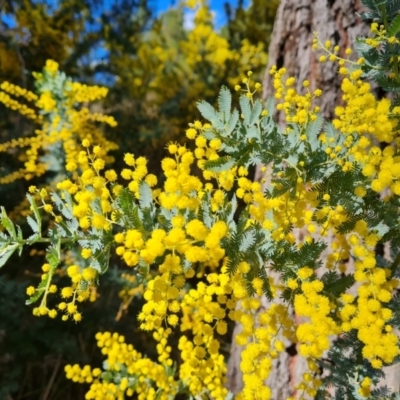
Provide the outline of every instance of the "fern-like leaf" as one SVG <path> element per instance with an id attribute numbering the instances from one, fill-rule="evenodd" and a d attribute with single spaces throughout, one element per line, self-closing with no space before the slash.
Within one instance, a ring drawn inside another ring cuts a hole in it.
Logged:
<path id="1" fill-rule="evenodd" d="M 235 159 L 229 156 L 224 156 L 214 160 L 207 160 L 204 164 L 204 168 L 211 171 L 216 172 L 220 172 L 228 170 L 234 166 L 236 161 L 235 160 Z"/>
<path id="2" fill-rule="evenodd" d="M 249 124 L 251 125 L 255 123 L 259 120 L 260 115 L 262 111 L 262 105 L 261 101 L 256 101 L 253 106 L 253 108 L 251 112 Z"/>
<path id="3" fill-rule="evenodd" d="M 322 116 L 318 115 L 316 120 L 308 124 L 306 132 L 306 135 L 312 151 L 313 151 L 317 150 L 320 146 L 320 141 L 318 140 L 318 136 L 324 124 L 324 120 Z"/>
<path id="4" fill-rule="evenodd" d="M 393 36 L 398 35 L 396 34 L 400 32 L 400 14 L 396 16 L 391 23 L 388 29 L 388 34 L 389 36 Z"/>
<path id="5" fill-rule="evenodd" d="M 239 100 L 242 114 L 244 120 L 244 124 L 246 125 L 249 125 L 251 116 L 251 107 L 249 99 L 246 96 L 242 95 Z"/>
<path id="6" fill-rule="evenodd" d="M 223 113 L 223 117 L 224 121 L 228 121 L 230 116 L 231 110 L 232 96 L 230 91 L 227 87 L 223 86 L 222 85 L 218 98 L 218 105 L 220 113 Z"/>
<path id="7" fill-rule="evenodd" d="M 204 118 L 212 123 L 217 121 L 218 119 L 218 114 L 214 108 L 209 103 L 205 101 L 202 101 L 197 103 L 197 107 L 201 114 Z"/>

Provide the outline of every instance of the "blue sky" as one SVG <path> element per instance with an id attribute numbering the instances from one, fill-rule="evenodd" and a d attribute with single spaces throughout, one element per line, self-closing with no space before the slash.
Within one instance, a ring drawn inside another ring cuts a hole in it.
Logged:
<path id="1" fill-rule="evenodd" d="M 230 3 L 233 9 L 237 6 L 238 0 L 209 0 L 211 7 L 215 14 L 215 23 L 218 28 L 224 25 L 226 21 L 226 17 L 224 7 L 224 3 Z M 171 6 L 175 5 L 178 2 L 175 0 L 153 0 L 152 2 L 156 8 L 157 12 L 162 12 L 166 10 Z M 249 4 L 249 0 L 245 0 L 243 4 Z"/>

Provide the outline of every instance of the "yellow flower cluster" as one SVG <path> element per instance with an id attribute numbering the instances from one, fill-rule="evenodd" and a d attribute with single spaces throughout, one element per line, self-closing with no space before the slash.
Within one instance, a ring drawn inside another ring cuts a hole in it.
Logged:
<path id="1" fill-rule="evenodd" d="M 53 99 L 52 94 L 50 91 L 44 91 L 40 96 L 36 104 L 37 106 L 38 107 L 47 113 L 54 111 L 57 105 L 57 101 Z"/>
<path id="2" fill-rule="evenodd" d="M 194 162 L 195 158 L 192 152 L 187 150 L 185 146 L 179 146 L 175 155 L 175 159 L 171 158 L 166 158 L 162 160 L 161 166 L 166 177 L 167 178 L 164 185 L 164 191 L 158 196 L 160 205 L 169 210 L 176 206 L 180 209 L 189 208 L 193 210 L 197 208 L 200 204 L 198 196 L 191 195 L 192 191 L 200 192 L 203 186 L 200 180 L 196 176 L 191 176 L 190 171 L 191 166 Z M 174 147 L 170 146 L 170 150 L 175 151 Z"/>
<path id="3" fill-rule="evenodd" d="M 372 146 L 367 156 L 365 156 L 365 165 L 362 171 L 365 176 L 374 178 L 371 183 L 371 187 L 375 192 L 380 192 L 387 188 L 390 188 L 392 194 L 400 195 L 400 160 L 396 155 L 396 151 L 393 145 L 388 145 L 382 150 L 377 146 Z M 363 196 L 363 192 L 357 194 Z"/>
<path id="4" fill-rule="evenodd" d="M 117 333 L 112 334 L 108 332 L 96 334 L 97 344 L 107 358 L 108 372 L 112 373 L 113 378 L 103 378 L 99 368 L 92 369 L 87 365 L 82 368 L 77 365 L 67 365 L 65 368 L 67 378 L 80 383 L 91 383 L 90 390 L 85 394 L 85 399 L 108 400 L 121 400 L 128 396 L 132 396 L 136 393 L 138 400 L 172 400 L 178 390 L 178 383 L 174 380 L 173 376 L 168 376 L 162 364 L 158 364 L 143 356 L 135 350 L 133 346 L 125 343 L 125 338 Z"/>
<path id="5" fill-rule="evenodd" d="M 367 378 L 364 378 L 360 385 L 360 387 L 358 391 L 358 393 L 366 398 L 367 398 L 370 396 L 371 392 L 371 388 L 372 382 L 370 378 L 369 377 L 365 377 Z"/>
<path id="6" fill-rule="evenodd" d="M 0 84 L 0 89 L 16 97 L 23 97 L 28 101 L 33 102 L 37 100 L 38 96 L 34 93 L 18 86 L 17 86 L 6 81 Z"/>
<path id="7" fill-rule="evenodd" d="M 150 330 L 160 327 L 162 322 L 166 317 L 168 311 L 174 313 L 167 318 L 168 324 L 174 327 L 178 322 L 176 314 L 182 309 L 178 299 L 182 295 L 181 290 L 186 281 L 186 277 L 192 277 L 195 272 L 191 269 L 183 271 L 181 256 L 185 258 L 190 264 L 202 263 L 203 267 L 208 266 L 215 267 L 226 254 L 220 246 L 220 240 L 226 235 L 227 227 L 223 221 L 217 221 L 209 231 L 201 221 L 194 219 L 187 224 L 186 231 L 179 227 L 174 227 L 167 233 L 160 229 L 153 232 L 140 252 L 140 257 L 150 264 L 154 262 L 156 258 L 163 256 L 164 252 L 168 252 L 159 268 L 160 275 L 149 282 L 144 297 L 147 301 L 142 311 L 139 315 L 139 320 L 143 321 L 141 327 L 146 330 Z M 175 224 L 184 222 L 183 218 L 175 218 Z M 199 247 L 196 242 L 205 243 Z"/>
<path id="8" fill-rule="evenodd" d="M 309 318 L 311 321 L 300 324 L 297 329 L 296 334 L 298 339 L 302 343 L 299 348 L 300 352 L 303 356 L 318 359 L 322 357 L 323 352 L 329 348 L 329 336 L 340 333 L 335 322 L 329 315 L 331 311 L 331 306 L 329 300 L 326 296 L 319 294 L 323 289 L 323 283 L 317 279 L 310 282 L 303 282 L 301 285 L 302 294 L 296 294 L 294 304 L 296 314 Z"/>
<path id="9" fill-rule="evenodd" d="M 15 85 L 3 82 L 0 87 L 0 101 L 8 107 L 34 120 L 40 124 L 40 128 L 35 130 L 35 135 L 28 138 L 23 138 L 0 144 L 0 151 L 4 152 L 16 147 L 29 147 L 21 157 L 24 163 L 24 168 L 0 178 L 0 183 L 9 183 L 17 179 L 24 178 L 28 180 L 34 177 L 43 175 L 49 166 L 40 161 L 42 151 L 48 151 L 56 142 L 61 142 L 65 155 L 66 164 L 77 161 L 78 155 L 78 145 L 80 141 L 87 138 L 95 144 L 101 146 L 104 152 L 103 156 L 106 163 L 114 161 L 113 157 L 108 156 L 108 152 L 116 149 L 118 145 L 105 139 L 103 132 L 96 126 L 97 122 L 105 123 L 112 127 L 116 127 L 116 122 L 113 117 L 97 113 L 91 113 L 87 107 L 77 108 L 77 103 L 88 102 L 104 98 L 107 94 L 107 88 L 83 85 L 79 83 L 66 81 L 62 99 L 56 98 L 50 87 L 55 88 L 58 74 L 58 64 L 52 60 L 48 60 L 44 69 L 43 73 L 35 73 L 34 76 L 39 86 L 45 81 L 47 89 L 40 92 L 38 96 Z M 11 98 L 9 94 L 19 97 L 23 97 L 30 102 L 34 102 L 36 107 L 41 111 L 39 116 L 33 109 Z"/>
<path id="10" fill-rule="evenodd" d="M 139 230 L 131 229 L 117 233 L 114 239 L 118 245 L 115 252 L 122 257 L 128 266 L 136 266 L 140 258 L 149 264 L 154 263 L 157 257 L 166 257 L 160 267 L 161 275 L 149 282 L 145 297 L 148 301 L 139 318 L 143 321 L 142 327 L 146 329 L 159 328 L 168 310 L 176 314 L 180 309 L 177 299 L 185 282 L 186 276 L 191 276 L 191 272 L 182 273 L 182 257 L 191 263 L 201 263 L 203 267 L 216 267 L 226 252 L 220 247 L 220 240 L 226 235 L 227 227 L 223 221 L 217 221 L 211 228 L 207 228 L 200 220 L 194 219 L 187 223 L 186 228 L 182 229 L 186 222 L 182 216 L 178 215 L 172 219 L 172 230 L 156 229 L 145 238 Z M 81 150 L 76 161 L 67 163 L 66 169 L 73 172 L 79 168 L 82 172 L 75 182 L 67 179 L 57 184 L 59 190 L 68 192 L 75 201 L 71 211 L 74 216 L 78 218 L 80 227 L 85 230 L 91 227 L 98 229 L 110 230 L 113 222 L 112 214 L 115 200 L 107 185 L 118 179 L 114 170 L 107 170 L 101 177 L 105 162 L 103 158 L 105 151 L 99 146 L 94 146 L 93 153 Z M 196 206 L 199 200 L 191 193 L 194 189 L 200 191 L 202 187 L 199 179 L 190 175 L 190 165 L 194 159 L 193 154 L 181 146 L 175 155 L 176 161 L 171 158 L 162 161 L 167 179 L 164 186 L 170 190 L 166 193 L 173 195 L 175 199 L 184 199 L 183 209 L 194 198 Z M 58 308 L 67 314 L 63 316 L 64 320 L 71 316 L 76 320 L 80 320 L 81 314 L 77 312 L 75 300 L 82 301 L 90 297 L 92 286 L 86 283 L 94 280 L 85 276 L 86 269 L 82 270 L 77 266 L 67 268 L 74 286 L 62 289 L 62 297 L 67 298 L 74 297 L 70 303 L 60 303 Z M 127 187 L 139 198 L 139 185 L 143 181 L 152 186 L 157 183 L 155 176 L 147 173 L 146 160 L 142 157 L 135 159 L 133 155 L 125 154 L 125 162 L 133 169 L 124 169 L 121 174 L 123 178 L 131 180 Z M 43 200 L 44 211 L 51 213 L 58 223 L 62 222 L 63 216 L 54 214 L 52 205 Z M 162 204 L 165 200 L 159 190 L 154 189 L 155 198 Z M 176 315 L 170 315 L 167 320 L 172 327 L 178 323 Z M 86 138 L 82 143 L 83 147 L 89 148 L 91 142 Z M 118 193 L 120 186 L 116 185 L 113 190 L 114 195 Z M 88 249 L 84 249 L 85 258 L 91 258 L 86 253 Z M 100 198 L 100 212 L 96 204 Z M 186 174 L 186 182 L 180 179 Z M 86 282 L 82 289 L 81 280 Z M 198 246 L 203 243 L 205 247 Z M 173 164 L 173 169 L 168 167 Z"/>
<path id="11" fill-rule="evenodd" d="M 102 229 L 109 230 L 111 226 L 109 218 L 113 208 L 111 202 L 112 200 L 110 192 L 106 186 L 107 178 L 103 177 L 100 173 L 105 167 L 105 162 L 104 158 L 105 152 L 100 146 L 95 146 L 92 154 L 88 151 L 80 151 L 77 162 L 69 162 L 66 166 L 67 170 L 74 171 L 79 168 L 82 172 L 76 184 L 67 179 L 57 184 L 58 189 L 67 191 L 69 194 L 73 195 L 76 202 L 73 206 L 72 212 L 74 216 L 78 218 L 80 227 L 85 230 L 91 227 L 100 230 Z M 88 139 L 84 139 L 81 144 L 86 148 L 91 145 Z M 111 169 L 104 174 L 115 181 L 113 174 Z M 96 199 L 100 199 L 100 208 L 96 207 Z"/>
<path id="12" fill-rule="evenodd" d="M 343 94 L 342 98 L 346 103 L 346 107 L 337 107 L 334 112 L 338 118 L 333 121 L 334 126 L 347 136 L 346 140 L 351 142 L 351 139 L 347 139 L 348 135 L 356 133 L 360 135 L 366 134 L 370 134 L 379 141 L 389 143 L 393 141 L 396 132 L 395 128 L 396 126 L 395 121 L 390 119 L 389 114 L 391 103 L 389 99 L 376 100 L 375 96 L 371 92 L 371 88 L 369 83 L 358 80 L 362 73 L 362 69 L 358 69 L 348 74 L 348 77 L 344 78 L 341 86 Z"/>
<path id="13" fill-rule="evenodd" d="M 283 78 L 286 73 L 286 69 L 284 68 L 277 69 L 274 65 L 269 72 L 274 77 L 273 84 L 275 92 L 275 98 L 281 101 L 277 106 L 277 110 L 283 110 L 286 116 L 286 122 L 291 123 L 295 123 L 301 127 L 306 125 L 311 121 L 316 120 L 317 114 L 321 109 L 317 106 L 313 107 L 312 104 L 313 99 L 320 96 L 322 94 L 321 90 L 317 89 L 312 92 L 308 89 L 309 82 L 305 81 L 302 83 L 303 87 L 307 89 L 307 93 L 304 96 L 299 94 L 294 87 L 296 82 L 294 77 L 289 77 L 284 83 Z M 300 138 L 304 141 L 307 139 L 305 135 Z"/>
<path id="14" fill-rule="evenodd" d="M 71 278 L 72 285 L 61 289 L 60 294 L 63 299 L 70 299 L 69 303 L 62 301 L 57 305 L 58 310 L 63 312 L 62 320 L 65 321 L 71 318 L 77 322 L 81 321 L 83 315 L 78 311 L 76 302 L 82 302 L 88 300 L 95 301 L 96 297 L 96 280 L 98 273 L 96 269 L 90 266 L 81 268 L 79 265 L 70 265 L 66 270 L 67 275 Z M 59 290 L 56 285 L 51 283 L 54 273 L 58 272 L 47 263 L 42 266 L 43 273 L 41 277 L 42 281 L 47 283 L 43 288 L 40 284 L 36 290 L 33 286 L 27 287 L 27 293 L 29 297 L 33 296 L 39 292 L 43 292 L 43 294 L 40 306 L 33 309 L 33 314 L 37 316 L 43 316 L 47 315 L 53 319 L 58 315 L 57 310 L 48 308 L 47 303 L 48 294 L 55 293 Z M 35 186 L 31 186 L 29 190 L 32 194 L 36 193 L 41 199 L 44 211 L 51 214 L 57 222 L 61 222 L 62 218 L 54 214 L 53 206 L 47 202 L 48 194 L 45 189 L 37 190 Z M 83 249 L 81 254 L 84 259 L 90 259 L 92 252 L 90 249 Z"/>
<path id="15" fill-rule="evenodd" d="M 32 137 L 29 137 L 14 139 L 8 142 L 0 144 L 0 152 L 5 152 L 17 148 L 29 147 L 25 154 L 21 155 L 20 160 L 24 161 L 24 168 L 20 168 L 20 169 L 0 178 L 0 184 L 7 184 L 19 179 L 29 180 L 36 176 L 42 176 L 46 171 L 46 165 L 40 162 L 36 162 L 40 145 L 40 141 L 36 135 Z M 36 129 L 36 133 L 41 132 Z"/>
<path id="16" fill-rule="evenodd" d="M 34 296 L 38 292 L 42 291 L 44 293 L 40 304 L 38 307 L 33 308 L 33 315 L 38 316 L 43 316 L 47 315 L 51 318 L 55 318 L 57 315 L 57 310 L 48 307 L 47 302 L 48 298 L 48 294 L 52 294 L 56 293 L 58 289 L 56 285 L 51 284 L 51 279 L 54 273 L 54 271 L 48 263 L 44 263 L 42 267 L 42 272 L 41 280 L 48 283 L 43 287 L 35 288 L 33 286 L 29 286 L 26 290 L 27 296 Z"/>
<path id="17" fill-rule="evenodd" d="M 121 171 L 121 177 L 125 180 L 130 181 L 128 185 L 129 190 L 134 194 L 136 198 L 140 198 L 139 191 L 140 183 L 143 181 L 147 183 L 150 187 L 154 187 L 157 183 L 157 177 L 153 174 L 148 174 L 147 164 L 147 160 L 143 157 L 139 157 L 136 159 L 131 153 L 127 153 L 124 157 L 125 163 L 132 169 L 126 168 Z"/>
<path id="18" fill-rule="evenodd" d="M 227 323 L 225 319 L 228 313 L 233 312 L 237 302 L 231 298 L 232 290 L 229 275 L 223 272 L 221 274 L 213 273 L 207 275 L 207 285 L 202 282 L 198 284 L 196 289 L 191 289 L 185 295 L 182 302 L 182 315 L 180 327 L 183 332 L 190 331 L 193 336 L 191 341 L 184 335 L 180 338 L 178 347 L 181 351 L 182 363 L 179 370 L 180 379 L 188 386 L 190 392 L 194 395 L 199 395 L 206 390 L 216 400 L 224 400 L 228 392 L 224 386 L 225 382 L 226 367 L 223 355 L 219 352 L 220 344 L 215 335 L 223 335 L 227 334 Z"/>
<path id="19" fill-rule="evenodd" d="M 229 46 L 228 41 L 217 33 L 213 28 L 211 24 L 211 13 L 207 6 L 203 5 L 197 9 L 194 20 L 195 24 L 193 29 L 189 33 L 187 41 L 183 42 L 181 48 L 185 54 L 188 62 L 189 68 L 194 69 L 199 62 L 203 61 L 201 54 L 205 54 L 205 60 L 211 65 L 219 66 L 223 68 L 226 67 L 226 61 L 233 57 L 233 53 Z"/>
<path id="20" fill-rule="evenodd" d="M 376 22 L 373 22 L 370 27 L 370 32 L 375 35 L 371 38 L 367 38 L 365 39 L 365 43 L 372 47 L 378 48 L 377 47 L 379 46 L 383 43 L 387 43 L 390 45 L 396 44 L 400 44 L 400 40 L 394 36 L 388 36 L 388 33 L 384 25 L 380 25 Z M 391 63 L 393 63 L 394 59 L 390 59 Z"/>
<path id="21" fill-rule="evenodd" d="M 240 90 L 244 92 L 246 96 L 250 100 L 252 104 L 254 104 L 253 95 L 262 87 L 261 83 L 252 81 L 251 77 L 254 73 L 250 70 L 248 71 L 247 72 L 247 77 L 243 79 L 241 83 L 245 85 L 243 89 L 241 84 L 236 84 L 234 87 L 236 91 Z M 264 116 L 268 115 L 267 110 L 263 110 L 261 115 Z M 246 175 L 244 174 L 239 174 L 242 175 Z"/>
<path id="22" fill-rule="evenodd" d="M 348 149 L 345 157 L 338 160 L 339 165 L 343 165 L 343 170 L 349 170 L 353 162 L 360 162 L 364 164 L 363 172 L 365 176 L 374 178 L 370 186 L 376 193 L 388 188 L 396 195 L 400 195 L 400 161 L 395 156 L 395 147 L 399 145 L 398 131 L 398 122 L 400 111 L 400 106 L 392 107 L 391 100 L 386 97 L 378 101 L 372 93 L 370 84 L 361 80 L 362 72 L 360 66 L 365 62 L 362 58 L 357 61 L 354 68 L 350 70 L 343 65 L 351 62 L 337 57 L 333 61 L 338 60 L 340 68 L 339 72 L 345 76 L 341 86 L 344 106 L 336 107 L 335 112 L 337 118 L 333 120 L 333 125 L 345 135 L 343 146 Z M 344 148 L 333 145 L 327 149 L 332 159 Z M 373 145 L 378 142 L 390 143 L 383 148 Z M 356 194 L 361 197 L 365 195 L 361 187 Z M 377 27 L 374 23 L 372 32 L 377 32 Z M 329 48 L 322 46 L 330 54 Z M 324 140 L 324 136 L 319 139 Z"/>
<path id="23" fill-rule="evenodd" d="M 82 302 L 88 300 L 95 301 L 95 280 L 98 274 L 97 270 L 91 266 L 83 268 L 77 265 L 70 265 L 67 269 L 67 275 L 71 278 L 72 286 L 64 287 L 61 291 L 61 297 L 64 299 L 72 299 L 68 302 L 61 301 L 58 305 L 58 309 L 66 314 L 62 315 L 62 320 L 65 321 L 71 318 L 78 323 L 82 318 L 82 314 L 78 310 L 76 302 Z"/>
<path id="24" fill-rule="evenodd" d="M 45 66 L 44 71 L 55 76 L 59 69 L 59 65 L 56 61 L 52 60 L 47 60 Z"/>
<path id="25" fill-rule="evenodd" d="M 308 365 L 310 371 L 303 374 L 303 380 L 297 387 L 308 395 L 315 396 L 322 382 L 312 374 L 318 371 L 315 361 L 321 358 L 324 352 L 329 349 L 330 345 L 329 336 L 340 334 L 340 329 L 330 315 L 332 306 L 328 298 L 321 293 L 324 287 L 323 283 L 318 280 L 313 280 L 309 282 L 305 281 L 301 284 L 301 294 L 296 294 L 294 304 L 295 313 L 300 316 L 310 319 L 306 322 L 301 322 L 296 329 L 296 335 L 300 344 L 299 349 L 301 355 L 307 359 Z M 299 270 L 299 276 L 306 279 L 313 274 L 313 270 L 306 267 Z"/>
<path id="26" fill-rule="evenodd" d="M 261 41 L 256 45 L 253 44 L 247 39 L 242 40 L 240 50 L 233 55 L 234 59 L 239 63 L 238 70 L 239 73 L 237 78 L 229 78 L 229 84 L 233 87 L 240 83 L 240 75 L 246 71 L 255 70 L 260 68 L 264 68 L 267 63 L 267 54 L 265 51 L 264 45 Z"/>
<path id="27" fill-rule="evenodd" d="M 351 252 L 356 259 L 354 279 L 361 284 L 357 291 L 358 295 L 357 299 L 350 295 L 344 295 L 342 299 L 344 305 L 340 311 L 340 316 L 343 322 L 341 327 L 342 331 L 347 332 L 353 329 L 358 330 L 358 339 L 364 344 L 363 351 L 363 356 L 370 361 L 373 367 L 380 369 L 384 363 L 390 364 L 399 353 L 398 338 L 388 321 L 392 318 L 392 311 L 384 305 L 391 301 L 393 290 L 399 286 L 398 280 L 391 278 L 391 270 L 377 267 L 376 262 L 375 247 L 380 237 L 375 233 L 370 232 L 365 221 L 359 221 L 355 228 L 355 232 L 349 235 L 348 240 L 351 245 Z"/>
<path id="28" fill-rule="evenodd" d="M 40 120 L 40 119 L 37 115 L 34 109 L 31 108 L 26 105 L 19 102 L 10 97 L 8 94 L 3 91 L 0 91 L 0 102 L 4 104 L 6 107 L 19 112 L 21 115 L 26 116 L 26 117 L 35 121 Z"/>
<path id="29" fill-rule="evenodd" d="M 74 201 L 71 211 L 73 215 L 77 217 L 81 228 L 85 230 L 91 227 L 100 230 L 109 230 L 111 226 L 112 200 L 110 193 L 105 184 L 116 179 L 116 174 L 113 170 L 109 170 L 104 173 L 109 179 L 100 176 L 100 172 L 104 168 L 105 162 L 102 157 L 105 153 L 100 146 L 94 146 L 93 153 L 86 151 L 81 151 L 76 164 L 67 163 L 67 170 L 75 171 L 79 166 L 83 172 L 74 184 L 69 178 L 58 183 L 56 188 L 73 196 Z M 71 279 L 71 286 L 63 287 L 60 292 L 63 299 L 70 299 L 66 302 L 62 301 L 58 304 L 57 308 L 64 313 L 61 319 L 65 321 L 71 318 L 77 322 L 82 319 L 82 314 L 78 312 L 77 303 L 88 300 L 95 301 L 97 293 L 96 288 L 98 271 L 90 265 L 91 261 L 95 261 L 96 256 L 91 249 L 83 248 L 81 252 L 82 266 L 76 264 L 70 265 L 66 268 L 66 273 Z M 31 186 L 29 190 L 32 194 L 36 194 L 41 200 L 43 210 L 51 215 L 58 224 L 64 224 L 64 216 L 53 207 L 54 198 L 50 197 L 45 189 L 38 190 L 35 186 Z M 48 292 L 55 293 L 48 288 L 55 287 L 55 285 L 50 286 L 54 270 L 46 271 L 41 280 L 47 280 L 47 286 L 43 289 L 38 288 L 34 292 L 30 287 L 28 295 L 33 296 L 37 290 L 43 290 L 44 294 L 41 305 L 38 309 L 34 309 L 34 315 L 48 315 L 53 318 L 57 315 L 56 311 L 47 309 L 46 304 L 46 299 Z M 89 140 L 85 139 L 82 144 L 86 148 L 90 146 Z M 50 277 L 47 272 L 51 273 Z"/>
<path id="30" fill-rule="evenodd" d="M 6 152 L 9 148 L 25 147 L 32 144 L 33 138 L 29 138 L 19 137 L 19 138 L 11 140 L 11 141 L 5 143 L 1 143 L 0 146 L 0 152 Z"/>
<path id="31" fill-rule="evenodd" d="M 86 102 L 90 102 L 102 99 L 106 97 L 108 92 L 108 88 L 97 86 L 90 86 L 76 82 L 72 82 L 68 87 L 67 92 L 69 97 L 71 97 L 75 101 L 81 103 Z"/>
<path id="32" fill-rule="evenodd" d="M 282 337 L 294 340 L 293 322 L 290 314 L 289 314 L 287 306 L 280 304 L 272 304 L 268 310 L 256 313 L 261 304 L 259 299 L 246 296 L 242 301 L 243 310 L 237 310 L 235 315 L 236 321 L 238 318 L 244 330 L 236 337 L 236 342 L 240 345 L 246 345 L 243 351 L 240 366 L 243 375 L 244 387 L 242 391 L 238 396 L 238 400 L 263 399 L 272 399 L 271 389 L 264 384 L 270 373 L 272 368 L 273 362 L 285 348 Z M 253 285 L 260 290 L 261 282 L 253 281 Z"/>

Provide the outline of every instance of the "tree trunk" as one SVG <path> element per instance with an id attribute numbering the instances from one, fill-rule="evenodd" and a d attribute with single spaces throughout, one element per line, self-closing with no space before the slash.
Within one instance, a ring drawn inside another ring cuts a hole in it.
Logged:
<path id="1" fill-rule="evenodd" d="M 326 119 L 332 119 L 335 106 L 341 102 L 340 87 L 341 78 L 337 72 L 337 65 L 330 62 L 322 63 L 317 62 L 319 55 L 312 48 L 313 32 L 318 32 L 320 39 L 323 43 L 327 40 L 340 47 L 340 56 L 344 56 L 347 47 L 351 47 L 356 37 L 368 35 L 368 26 L 355 14 L 364 10 L 360 0 L 281 0 L 276 17 L 269 50 L 269 60 L 263 84 L 264 89 L 263 96 L 264 100 L 272 94 L 270 69 L 274 64 L 279 68 L 283 67 L 287 68 L 287 76 L 292 76 L 296 78 L 297 90 L 301 92 L 302 81 L 309 80 L 311 90 L 319 88 L 324 92 L 318 103 Z M 305 370 L 306 364 L 302 357 L 297 356 L 296 346 L 291 343 L 286 343 L 286 349 L 275 362 L 272 372 L 266 384 L 272 389 L 272 400 L 284 400 L 290 396 L 296 397 L 295 385 L 301 381 L 302 374 Z M 240 326 L 236 326 L 234 331 L 230 359 L 228 365 L 228 388 L 235 394 L 243 388 L 242 375 L 240 369 L 241 348 L 235 344 L 234 338 L 240 331 Z M 255 178 L 258 181 L 263 175 L 258 167 Z M 399 373 L 392 373 L 393 379 L 398 379 Z M 267 300 L 263 298 L 263 307 L 268 307 Z"/>

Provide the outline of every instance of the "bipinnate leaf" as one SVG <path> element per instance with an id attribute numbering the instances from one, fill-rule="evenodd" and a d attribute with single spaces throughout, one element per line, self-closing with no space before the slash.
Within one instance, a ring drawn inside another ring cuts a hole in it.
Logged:
<path id="1" fill-rule="evenodd" d="M 227 87 L 223 86 L 222 85 L 218 98 L 218 105 L 220 113 L 223 113 L 223 120 L 225 121 L 229 120 L 231 109 L 232 96 L 231 93 Z"/>

